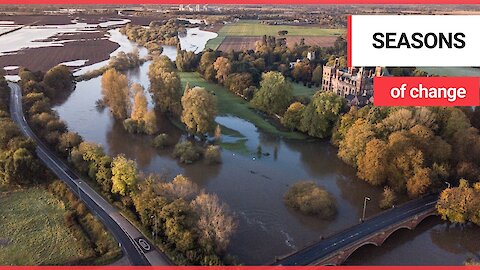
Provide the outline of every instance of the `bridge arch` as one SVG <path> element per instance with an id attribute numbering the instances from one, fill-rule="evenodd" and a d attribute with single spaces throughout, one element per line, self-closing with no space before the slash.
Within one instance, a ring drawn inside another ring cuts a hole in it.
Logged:
<path id="1" fill-rule="evenodd" d="M 407 224 L 401 224 L 400 226 L 396 227 L 390 231 L 379 237 L 377 241 L 373 240 L 377 235 L 373 235 L 372 238 L 356 246 L 347 252 L 344 253 L 342 257 L 342 261 L 337 262 L 337 265 L 344 263 L 351 255 L 361 248 L 366 246 L 371 245 L 378 247 L 382 245 L 389 238 L 395 233 L 401 230 L 407 229 L 411 231 L 417 227 L 421 223 L 429 217 L 436 216 L 436 211 L 431 212 L 423 215 L 415 219 L 413 223 Z"/>

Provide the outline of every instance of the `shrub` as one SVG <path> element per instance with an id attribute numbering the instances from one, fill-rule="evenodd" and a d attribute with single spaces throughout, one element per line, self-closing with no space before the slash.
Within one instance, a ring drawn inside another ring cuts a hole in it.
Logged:
<path id="1" fill-rule="evenodd" d="M 396 200 L 396 195 L 395 193 L 390 187 L 386 186 L 383 191 L 382 198 L 379 205 L 381 209 L 387 209 L 392 207 Z"/>
<path id="2" fill-rule="evenodd" d="M 139 121 L 134 120 L 130 118 L 125 120 L 124 119 L 123 125 L 126 131 L 133 134 L 136 133 L 140 133 L 142 129 L 141 124 Z"/>
<path id="3" fill-rule="evenodd" d="M 329 218 L 333 217 L 336 213 L 336 205 L 335 200 L 324 188 L 317 186 L 314 182 L 310 181 L 306 181 L 302 182 L 299 182 L 292 185 L 284 196 L 284 200 L 287 206 L 291 207 L 300 211 L 301 213 L 309 215 L 314 215 L 318 216 L 322 218 Z"/>
<path id="4" fill-rule="evenodd" d="M 212 145 L 208 146 L 205 152 L 205 159 L 208 164 L 216 164 L 221 163 L 221 156 L 220 147 L 218 146 L 217 146 Z"/>
<path id="5" fill-rule="evenodd" d="M 162 149 L 169 145 L 169 141 L 168 143 L 169 138 L 168 134 L 164 133 L 163 133 L 161 134 L 160 134 L 154 138 L 152 143 L 154 147 L 158 149 Z"/>
<path id="6" fill-rule="evenodd" d="M 180 162 L 187 164 L 188 164 L 192 163 L 200 158 L 200 151 L 192 142 L 188 141 L 184 141 L 179 143 L 175 145 L 175 149 L 174 150 L 173 155 L 175 158 L 179 158 Z"/>

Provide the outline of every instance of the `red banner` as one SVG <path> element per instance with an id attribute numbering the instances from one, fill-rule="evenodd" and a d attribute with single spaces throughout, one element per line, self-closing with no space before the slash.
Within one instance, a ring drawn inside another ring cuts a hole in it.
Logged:
<path id="1" fill-rule="evenodd" d="M 377 106 L 480 106 L 479 78 L 475 77 L 376 77 L 374 80 L 374 105 Z"/>

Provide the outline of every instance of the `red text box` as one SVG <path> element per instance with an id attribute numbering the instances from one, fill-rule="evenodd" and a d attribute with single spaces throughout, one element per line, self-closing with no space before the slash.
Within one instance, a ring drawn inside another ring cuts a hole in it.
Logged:
<path id="1" fill-rule="evenodd" d="M 377 106 L 480 106 L 480 92 L 479 83 L 480 81 L 478 77 L 374 77 L 374 105 Z"/>

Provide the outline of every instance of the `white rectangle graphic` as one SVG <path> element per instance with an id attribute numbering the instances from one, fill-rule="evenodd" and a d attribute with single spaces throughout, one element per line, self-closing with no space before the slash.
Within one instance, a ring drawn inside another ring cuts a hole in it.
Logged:
<path id="1" fill-rule="evenodd" d="M 480 66 L 480 32 L 478 28 L 480 24 L 480 15 L 353 15 L 351 19 L 351 62 L 352 66 L 379 66 L 402 67 L 429 66 L 441 67 L 460 66 Z"/>

